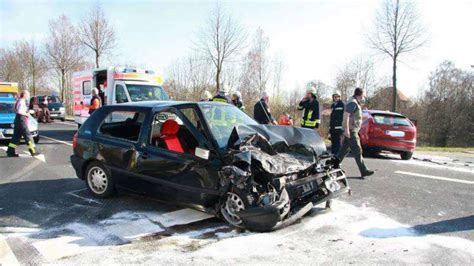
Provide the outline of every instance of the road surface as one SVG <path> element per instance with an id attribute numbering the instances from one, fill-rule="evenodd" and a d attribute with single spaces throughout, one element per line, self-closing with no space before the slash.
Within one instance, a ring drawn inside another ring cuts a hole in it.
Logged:
<path id="1" fill-rule="evenodd" d="M 87 263 L 171 263 L 175 264 L 200 263 L 274 263 L 279 264 L 312 263 L 401 263 L 474 264 L 474 154 L 463 154 L 450 161 L 450 155 L 416 154 L 415 160 L 403 161 L 397 156 L 384 154 L 376 158 L 367 158 L 367 165 L 377 173 L 366 180 L 359 180 L 354 158 L 348 157 L 342 164 L 349 178 L 352 194 L 335 201 L 331 211 L 320 206 L 313 208 L 312 212 L 296 224 L 279 231 L 268 233 L 256 233 L 234 229 L 217 219 L 200 212 L 168 204 L 125 191 L 120 192 L 118 197 L 102 200 L 93 198 L 85 188 L 84 182 L 76 178 L 69 161 L 72 150 L 72 137 L 78 126 L 68 121 L 40 124 L 41 138 L 38 148 L 45 154 L 39 159 L 28 155 L 24 145 L 20 148 L 21 158 L 7 158 L 5 142 L 0 149 L 0 264 Z"/>

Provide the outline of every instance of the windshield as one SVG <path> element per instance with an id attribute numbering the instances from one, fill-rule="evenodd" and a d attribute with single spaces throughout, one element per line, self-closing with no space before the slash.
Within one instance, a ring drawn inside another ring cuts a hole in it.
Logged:
<path id="1" fill-rule="evenodd" d="M 8 114 L 15 113 L 14 108 L 14 103 L 0 103 L 0 114 Z"/>
<path id="2" fill-rule="evenodd" d="M 200 104 L 199 106 L 210 128 L 211 132 L 216 140 L 218 144 L 219 148 L 226 148 L 228 141 L 234 127 L 242 125 L 258 125 L 258 123 L 236 107 L 232 105 L 226 104 Z"/>
<path id="3" fill-rule="evenodd" d="M 16 97 L 16 93 L 8 92 L 0 92 L 0 97 L 5 98 L 14 98 Z"/>
<path id="4" fill-rule="evenodd" d="M 411 126 L 411 124 L 407 118 L 399 116 L 388 115 L 382 114 L 374 114 L 373 116 L 376 123 L 379 124 L 393 126 Z"/>
<path id="5" fill-rule="evenodd" d="M 159 86 L 145 85 L 127 84 L 127 89 L 129 93 L 132 102 L 142 101 L 165 100 L 169 100 L 169 98 L 163 88 Z"/>
<path id="6" fill-rule="evenodd" d="M 47 96 L 48 103 L 61 103 L 61 102 L 58 96 Z M 41 104 L 44 100 L 44 96 L 39 96 L 38 99 L 40 103 L 41 101 Z"/>

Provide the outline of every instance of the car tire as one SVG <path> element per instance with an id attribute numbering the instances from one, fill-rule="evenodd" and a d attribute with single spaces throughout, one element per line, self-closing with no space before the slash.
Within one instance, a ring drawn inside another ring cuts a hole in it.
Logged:
<path id="1" fill-rule="evenodd" d="M 114 195 L 116 192 L 114 181 L 113 181 L 110 170 L 101 163 L 99 162 L 91 162 L 87 167 L 85 173 L 84 172 L 85 177 L 85 181 L 88 189 L 95 197 L 102 198 L 108 198 Z"/>
<path id="2" fill-rule="evenodd" d="M 225 198 L 220 207 L 220 217 L 226 221 L 230 225 L 240 228 L 244 228 L 243 222 L 240 218 L 236 213 L 249 207 L 252 206 L 252 202 L 248 202 L 249 199 L 243 191 L 238 189 L 233 189 L 232 192 L 228 192 Z"/>
<path id="3" fill-rule="evenodd" d="M 38 134 L 37 136 L 33 138 L 35 144 L 39 143 L 40 137 Z"/>
<path id="4" fill-rule="evenodd" d="M 65 118 L 61 118 L 61 121 L 64 122 L 65 122 Z"/>
<path id="5" fill-rule="evenodd" d="M 370 149 L 363 149 L 363 157 L 369 157 L 367 158 L 376 157 L 377 153 L 374 150 Z"/>
<path id="6" fill-rule="evenodd" d="M 401 155 L 401 159 L 404 160 L 410 160 L 412 158 L 413 152 L 403 152 L 399 155 Z"/>

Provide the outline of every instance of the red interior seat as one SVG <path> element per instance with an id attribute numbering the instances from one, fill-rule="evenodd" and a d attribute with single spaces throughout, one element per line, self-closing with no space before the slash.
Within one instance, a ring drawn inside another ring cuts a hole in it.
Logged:
<path id="1" fill-rule="evenodd" d="M 180 141 L 178 137 L 177 138 L 177 134 L 179 130 L 179 124 L 174 120 L 169 119 L 171 120 L 166 120 L 163 124 L 161 130 L 161 135 L 167 149 L 171 151 L 182 153 L 184 153 L 184 151 Z"/>

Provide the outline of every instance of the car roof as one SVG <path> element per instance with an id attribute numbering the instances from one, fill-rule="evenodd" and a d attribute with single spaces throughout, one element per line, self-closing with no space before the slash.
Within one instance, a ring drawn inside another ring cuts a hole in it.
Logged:
<path id="1" fill-rule="evenodd" d="M 0 97 L 0 102 L 7 103 L 15 103 L 16 101 L 16 99 L 14 98 L 4 97 Z"/>
<path id="2" fill-rule="evenodd" d="M 389 111 L 379 110 L 366 110 L 363 112 L 366 112 L 370 114 L 376 114 L 387 115 L 398 116 L 405 117 L 404 115 L 397 113 Z"/>
<path id="3" fill-rule="evenodd" d="M 202 105 L 206 104 L 219 105 L 223 105 L 224 103 L 208 101 L 199 102 L 185 101 L 176 101 L 171 100 L 167 101 L 144 101 L 125 103 L 110 105 L 111 106 L 123 106 L 144 107 L 152 108 L 161 107 L 170 107 L 182 105 L 187 104 L 193 104 Z"/>

